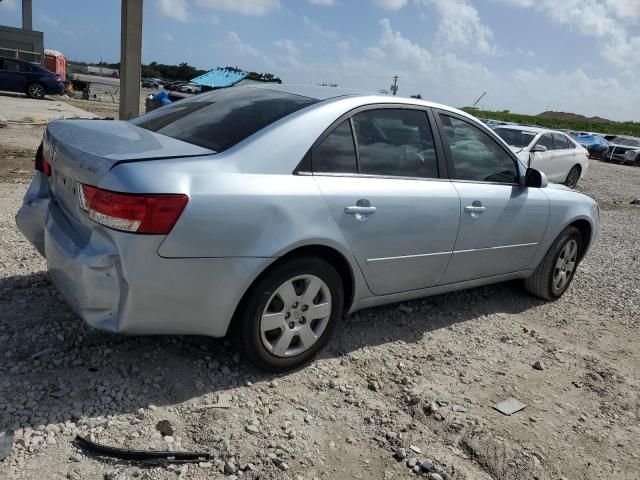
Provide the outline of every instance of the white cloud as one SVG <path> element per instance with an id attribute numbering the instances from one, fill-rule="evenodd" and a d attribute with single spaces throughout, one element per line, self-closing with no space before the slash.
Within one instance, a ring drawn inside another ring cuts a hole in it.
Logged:
<path id="1" fill-rule="evenodd" d="M 164 33 L 163 33 L 162 37 L 165 41 L 172 42 L 174 41 L 174 38 L 172 34 L 167 32 L 166 32 Z"/>
<path id="2" fill-rule="evenodd" d="M 280 8 L 280 0 L 195 0 L 196 4 L 208 8 L 233 12 L 248 15 L 253 15 L 258 16 L 263 15 Z"/>
<path id="3" fill-rule="evenodd" d="M 238 58 L 244 57 L 249 57 L 252 62 L 257 62 L 263 66 L 273 66 L 272 59 L 265 53 L 242 40 L 236 32 L 232 31 L 228 33 L 228 34 L 225 42 L 221 49 L 230 58 L 236 58 L 236 63 Z M 252 69 L 249 65 L 247 68 Z"/>
<path id="4" fill-rule="evenodd" d="M 604 59 L 623 70 L 628 74 L 640 75 L 640 58 L 637 54 L 640 38 L 636 30 L 631 33 L 630 25 L 634 25 L 640 21 L 640 0 L 564 0 L 560 1 L 554 0 L 493 0 L 515 6 L 535 9 L 549 16 L 555 24 L 578 31 L 582 35 L 599 39 L 601 52 Z"/>
<path id="5" fill-rule="evenodd" d="M 436 34 L 436 40 L 441 47 L 452 49 L 457 48 L 473 49 L 479 53 L 488 54 L 498 54 L 498 49 L 492 44 L 493 38 L 493 33 L 490 28 L 483 23 L 476 8 L 464 0 L 423 0 L 423 3 L 434 5 L 441 18 Z"/>
<path id="6" fill-rule="evenodd" d="M 17 0 L 2 0 L 4 1 L 0 1 L 0 9 L 15 10 L 17 9 Z"/>
<path id="7" fill-rule="evenodd" d="M 382 28 L 381 37 L 377 45 L 368 49 L 367 52 L 370 57 L 379 60 L 385 60 L 398 61 L 404 65 L 410 65 L 418 70 L 423 71 L 429 70 L 431 62 L 431 54 L 425 49 L 405 38 L 398 32 L 393 30 L 388 19 L 384 19 L 379 22 Z"/>
<path id="8" fill-rule="evenodd" d="M 190 16 L 189 12 L 189 8 L 187 0 L 157 0 L 156 2 L 160 13 L 165 16 L 172 18 L 181 22 L 185 22 L 189 20 Z"/>
<path id="9" fill-rule="evenodd" d="M 324 6 L 332 6 L 335 4 L 335 0 L 307 0 L 308 2 L 309 3 L 313 5 Z"/>
<path id="10" fill-rule="evenodd" d="M 60 25 L 59 24 L 58 20 L 52 18 L 42 13 L 38 15 L 38 19 L 43 23 L 49 25 L 53 27 L 57 27 Z"/>
<path id="11" fill-rule="evenodd" d="M 398 10 L 408 4 L 409 0 L 372 0 L 374 4 L 382 8 L 389 10 Z"/>
<path id="12" fill-rule="evenodd" d="M 342 87 L 372 90 L 389 89 L 394 75 L 399 75 L 400 95 L 404 96 L 419 93 L 426 99 L 458 107 L 471 104 L 483 91 L 489 92 L 483 104 L 492 109 L 509 109 L 516 112 L 536 114 L 548 109 L 570 111 L 590 116 L 599 115 L 618 120 L 639 119 L 637 107 L 640 102 L 640 82 L 623 81 L 604 73 L 600 76 L 589 74 L 580 68 L 559 72 L 552 72 L 545 69 L 517 69 L 509 71 L 493 71 L 478 61 L 466 61 L 455 54 L 437 49 L 432 50 L 410 39 L 394 28 L 389 20 L 383 18 L 380 22 L 380 32 L 378 40 L 359 54 L 353 49 L 344 52 L 341 60 L 332 62 L 286 63 L 284 59 L 274 58 L 272 64 L 265 66 L 290 83 L 337 83 Z M 625 99 L 617 103 L 611 99 Z"/>
<path id="13" fill-rule="evenodd" d="M 325 29 L 317 23 L 305 16 L 302 17 L 302 18 L 305 25 L 309 27 L 313 33 L 325 40 L 332 41 L 336 41 L 341 37 L 337 32 Z"/>
<path id="14" fill-rule="evenodd" d="M 295 57 L 299 54 L 299 50 L 292 40 L 288 39 L 278 40 L 273 42 L 275 46 L 284 50 L 288 54 Z"/>

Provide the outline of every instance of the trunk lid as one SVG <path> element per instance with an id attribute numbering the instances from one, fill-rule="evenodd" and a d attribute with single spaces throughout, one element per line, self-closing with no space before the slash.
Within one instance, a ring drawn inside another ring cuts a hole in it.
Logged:
<path id="1" fill-rule="evenodd" d="M 99 187 L 99 182 L 113 166 L 120 162 L 141 161 L 207 155 L 216 152 L 138 127 L 128 122 L 103 120 L 67 120 L 50 123 L 45 133 L 43 143 L 43 153 L 52 168 L 49 184 L 53 199 L 78 233 L 86 236 L 88 227 L 83 225 L 78 204 L 77 182 Z"/>

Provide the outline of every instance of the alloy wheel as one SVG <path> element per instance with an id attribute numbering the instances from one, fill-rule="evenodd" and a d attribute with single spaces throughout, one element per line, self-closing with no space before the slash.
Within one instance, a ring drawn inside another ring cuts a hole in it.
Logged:
<path id="1" fill-rule="evenodd" d="M 260 333 L 263 346 L 273 355 L 279 357 L 289 357 L 301 354 L 310 348 L 319 340 L 327 326 L 331 315 L 332 307 L 332 301 L 329 287 L 322 279 L 313 275 L 299 275 L 284 282 L 273 293 L 266 304 L 260 320 Z"/>
<path id="2" fill-rule="evenodd" d="M 29 95 L 33 98 L 40 98 L 44 97 L 44 88 L 39 84 L 35 83 L 30 85 L 29 84 L 28 91 Z"/>
<path id="3" fill-rule="evenodd" d="M 577 240 L 571 239 L 565 245 L 561 251 L 556 262 L 553 275 L 552 289 L 553 288 L 555 292 L 561 292 L 568 284 L 575 269 L 577 260 L 578 248 Z"/>
<path id="4" fill-rule="evenodd" d="M 570 171 L 567 177 L 566 181 L 566 185 L 570 188 L 572 188 L 572 189 L 576 187 L 579 179 L 580 173 L 578 167 L 574 166 Z"/>

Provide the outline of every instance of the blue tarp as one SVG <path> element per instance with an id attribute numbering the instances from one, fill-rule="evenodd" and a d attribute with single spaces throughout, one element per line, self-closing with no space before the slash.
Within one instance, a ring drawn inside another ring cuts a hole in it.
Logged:
<path id="1" fill-rule="evenodd" d="M 153 95 L 153 98 L 152 96 L 153 101 L 161 103 L 163 105 L 167 105 L 172 103 L 168 96 L 168 95 L 167 91 L 163 90 L 159 90 L 158 92 Z"/>
<path id="2" fill-rule="evenodd" d="M 585 147 L 591 146 L 594 147 L 603 146 L 608 146 L 608 142 L 603 138 L 598 135 L 586 134 L 581 134 L 574 139 L 580 144 Z"/>
<path id="3" fill-rule="evenodd" d="M 213 88 L 221 88 L 233 86 L 243 80 L 248 74 L 245 72 L 238 72 L 229 70 L 222 68 L 217 68 L 191 80 L 192 83 Z"/>

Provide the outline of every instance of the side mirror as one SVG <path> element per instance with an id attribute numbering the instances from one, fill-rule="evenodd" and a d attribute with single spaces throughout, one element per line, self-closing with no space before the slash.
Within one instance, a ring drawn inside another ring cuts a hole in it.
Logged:
<path id="1" fill-rule="evenodd" d="M 532 168 L 528 168 L 526 172 L 525 179 L 525 186 L 533 188 L 543 188 L 547 187 L 548 183 L 546 175 L 542 172 L 538 170 Z"/>
<path id="2" fill-rule="evenodd" d="M 548 149 L 543 145 L 537 144 L 529 151 L 533 153 L 538 152 L 546 152 Z"/>

